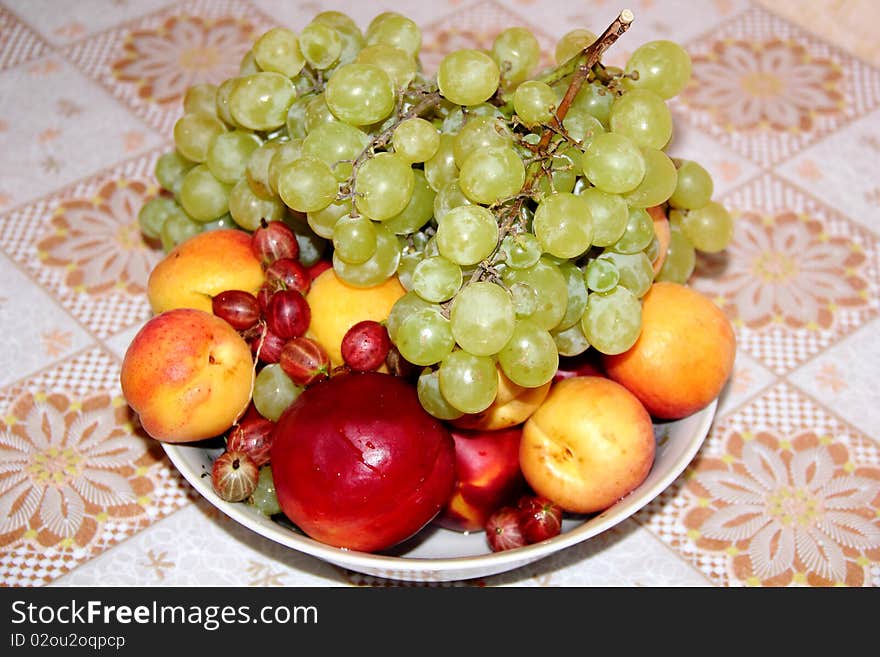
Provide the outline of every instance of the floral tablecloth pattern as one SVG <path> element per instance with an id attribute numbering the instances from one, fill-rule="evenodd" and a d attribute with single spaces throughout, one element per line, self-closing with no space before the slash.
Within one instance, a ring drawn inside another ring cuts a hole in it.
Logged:
<path id="1" fill-rule="evenodd" d="M 693 59 L 693 83 L 671 103 L 677 128 L 669 154 L 697 159 L 713 172 L 717 195 L 736 217 L 735 239 L 725 254 L 700 259 L 693 285 L 711 296 L 735 323 L 739 347 L 736 365 L 707 440 L 684 474 L 660 497 L 627 521 L 594 539 L 517 571 L 459 584 L 493 586 L 647 585 L 684 586 L 877 586 L 880 582 L 880 265 L 880 52 L 875 32 L 880 6 L 871 0 L 710 0 L 636 0 L 621 6 L 607 0 L 584 2 L 521 0 L 449 0 L 433 3 L 270 0 L 0 0 L 0 584 L 7 586 L 154 585 L 267 585 L 342 586 L 394 584 L 341 569 L 276 545 L 233 523 L 196 495 L 156 445 L 137 432 L 117 381 L 122 357 L 134 333 L 150 315 L 144 290 L 148 273 L 161 256 L 142 241 L 135 218 L 142 203 L 157 191 L 152 165 L 169 144 L 187 86 L 230 76 L 256 36 L 275 24 L 299 29 L 319 10 L 347 11 L 362 27 L 381 10 L 401 11 L 423 27 L 423 65 L 430 71 L 452 47 L 489 45 L 499 30 L 516 24 L 532 28 L 546 53 L 574 25 L 601 31 L 624 7 L 634 10 L 636 22 L 605 59 L 619 65 L 636 46 L 655 38 L 671 38 L 685 45 Z"/>

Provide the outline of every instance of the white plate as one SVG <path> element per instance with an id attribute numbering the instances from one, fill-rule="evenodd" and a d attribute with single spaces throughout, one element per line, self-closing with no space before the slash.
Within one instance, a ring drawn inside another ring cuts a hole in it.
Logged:
<path id="1" fill-rule="evenodd" d="M 554 538 L 517 549 L 494 553 L 489 549 L 483 532 L 465 534 L 431 525 L 389 554 L 372 554 L 336 548 L 309 538 L 291 526 L 274 521 L 246 503 L 226 503 L 214 493 L 210 477 L 211 465 L 219 450 L 197 445 L 162 444 L 169 458 L 190 484 L 205 498 L 228 516 L 257 533 L 281 544 L 345 568 L 377 577 L 411 581 L 450 581 L 484 577 L 518 568 L 590 538 L 616 525 L 631 516 L 655 498 L 681 474 L 694 457 L 708 434 L 717 407 L 717 400 L 701 411 L 678 421 L 654 424 L 658 444 L 654 464 L 646 480 L 630 494 L 600 514 L 564 519 L 562 533 Z"/>

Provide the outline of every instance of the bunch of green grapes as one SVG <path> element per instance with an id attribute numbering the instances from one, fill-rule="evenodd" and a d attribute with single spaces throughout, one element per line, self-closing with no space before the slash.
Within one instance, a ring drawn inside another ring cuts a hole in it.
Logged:
<path id="1" fill-rule="evenodd" d="M 638 47 L 622 70 L 596 64 L 576 81 L 576 69 L 597 37 L 583 28 L 568 32 L 555 45 L 556 68 L 536 72 L 541 54 L 536 36 L 522 26 L 506 29 L 496 37 L 490 50 L 461 49 L 444 56 L 434 77 L 425 75 L 420 60 L 422 34 L 415 22 L 393 11 L 377 15 L 363 32 L 345 14 L 330 11 L 319 14 L 298 33 L 278 26 L 261 35 L 241 63 L 240 74 L 218 85 L 196 85 L 185 95 L 184 113 L 174 128 L 175 150 L 159 158 L 155 175 L 168 194 L 149 202 L 141 213 L 142 229 L 169 248 L 194 232 L 221 224 L 253 231 L 263 219 L 285 219 L 317 255 L 330 249 L 335 273 L 349 285 L 369 287 L 396 275 L 407 292 L 394 306 L 385 325 L 401 357 L 423 369 L 417 385 L 424 408 L 442 420 L 485 410 L 496 399 L 499 371 L 519 386 L 538 387 L 553 379 L 561 356 L 573 356 L 592 348 L 607 355 L 631 348 L 641 331 L 641 300 L 656 279 L 686 282 L 694 269 L 695 251 L 720 251 L 731 241 L 731 215 L 713 198 L 712 176 L 697 162 L 672 159 L 666 152 L 674 127 L 667 103 L 687 85 L 692 67 L 687 53 L 672 41 L 656 40 Z M 668 247 L 660 247 L 649 208 L 667 208 L 672 230 Z M 662 267 L 654 273 L 659 248 L 667 248 Z"/>

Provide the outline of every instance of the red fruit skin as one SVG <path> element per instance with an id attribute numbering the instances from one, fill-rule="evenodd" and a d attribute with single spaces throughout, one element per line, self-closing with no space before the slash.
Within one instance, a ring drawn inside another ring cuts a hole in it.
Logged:
<path id="1" fill-rule="evenodd" d="M 299 245 L 293 230 L 282 221 L 275 221 L 267 222 L 263 220 L 260 227 L 255 230 L 251 237 L 251 244 L 254 255 L 265 265 L 269 265 L 281 258 L 297 258 L 299 254 Z"/>
<path id="2" fill-rule="evenodd" d="M 487 541 L 491 550 L 497 552 L 522 547 L 527 544 L 521 530 L 519 509 L 512 506 L 504 506 L 493 513 L 489 518 L 485 527 Z"/>
<path id="3" fill-rule="evenodd" d="M 326 270 L 332 268 L 332 261 L 325 259 L 320 259 L 312 265 L 307 268 L 307 272 L 311 281 L 313 281 L 322 273 Z"/>
<path id="4" fill-rule="evenodd" d="M 279 363 L 281 353 L 287 340 L 266 329 L 265 335 L 257 335 L 250 339 L 249 343 L 253 354 L 257 357 L 259 361 L 268 364 Z"/>
<path id="5" fill-rule="evenodd" d="M 271 290 L 293 289 L 304 295 L 308 294 L 311 284 L 311 279 L 307 270 L 299 261 L 292 258 L 280 258 L 268 266 L 265 271 L 267 284 Z"/>
<path id="6" fill-rule="evenodd" d="M 519 465 L 519 452 L 522 433 L 521 426 L 491 431 L 463 430 L 451 430 L 455 445 L 457 478 L 454 492 L 447 505 L 434 522 L 441 527 L 462 532 L 482 530 L 491 515 L 504 505 L 512 504 L 526 489 L 526 484 Z"/>
<path id="7" fill-rule="evenodd" d="M 399 544 L 430 523 L 447 503 L 455 484 L 455 446 L 447 427 L 423 410 L 413 385 L 388 373 L 342 373 L 307 388 L 277 421 L 271 457 L 276 494 L 284 514 L 311 538 L 335 546 L 363 552 L 379 552 Z"/>
<path id="8" fill-rule="evenodd" d="M 303 335 L 308 328 L 311 320 L 311 313 L 309 305 L 305 298 L 300 292 L 290 289 L 285 289 L 274 293 L 268 303 L 266 313 L 266 320 L 271 332 L 286 340 L 295 337 Z"/>
<path id="9" fill-rule="evenodd" d="M 521 497 L 517 505 L 520 512 L 520 526 L 522 534 L 527 543 L 531 544 L 555 537 L 561 533 L 561 526 L 563 513 L 561 507 L 542 496 L 526 495 Z"/>
<path id="10" fill-rule="evenodd" d="M 341 353 L 343 360 L 352 370 L 361 371 L 371 371 L 379 369 L 385 362 L 391 348 L 392 344 L 386 328 L 380 323 L 373 320 L 363 320 L 351 326 L 345 334 L 341 342 Z"/>
<path id="11" fill-rule="evenodd" d="M 254 418 L 245 417 L 229 431 L 226 444 L 227 451 L 246 453 L 258 467 L 267 464 L 270 459 L 270 451 L 275 423 L 271 420 L 262 416 Z"/>

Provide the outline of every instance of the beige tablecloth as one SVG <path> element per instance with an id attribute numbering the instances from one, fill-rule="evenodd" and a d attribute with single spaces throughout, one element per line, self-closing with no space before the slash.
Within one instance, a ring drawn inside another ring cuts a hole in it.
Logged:
<path id="1" fill-rule="evenodd" d="M 588 2 L 521 0 L 451 0 L 435 2 L 302 2 L 295 0 L 0 0 L 0 501 L 0 584 L 13 586 L 68 585 L 355 585 L 388 583 L 343 570 L 269 542 L 228 520 L 195 494 L 156 445 L 134 433 L 118 381 L 122 354 L 148 314 L 145 278 L 161 255 L 144 245 L 136 224 L 137 210 L 157 190 L 152 171 L 157 156 L 168 149 L 182 94 L 192 82 L 228 78 L 255 37 L 274 24 L 299 29 L 319 10 L 340 9 L 363 25 L 386 8 L 408 14 L 423 28 L 423 63 L 429 71 L 452 47 L 489 45 L 495 33 L 514 24 L 531 27 L 549 54 L 557 38 L 576 25 L 600 32 L 625 6 L 603 0 Z M 707 440 L 687 470 L 663 495 L 628 520 L 595 538 L 517 571 L 467 583 L 491 586 L 650 585 L 696 586 L 829 585 L 876 586 L 880 581 L 880 342 L 878 252 L 880 245 L 880 53 L 876 36 L 880 4 L 869 0 L 799 2 L 794 0 L 632 0 L 636 21 L 605 60 L 619 65 L 636 46 L 655 38 L 674 38 L 692 53 L 694 85 L 671 103 L 677 131 L 669 154 L 700 160 L 715 177 L 716 194 L 736 216 L 735 240 L 723 257 L 701 260 L 692 285 L 710 294 L 735 323 L 739 347 L 735 370 Z"/>

